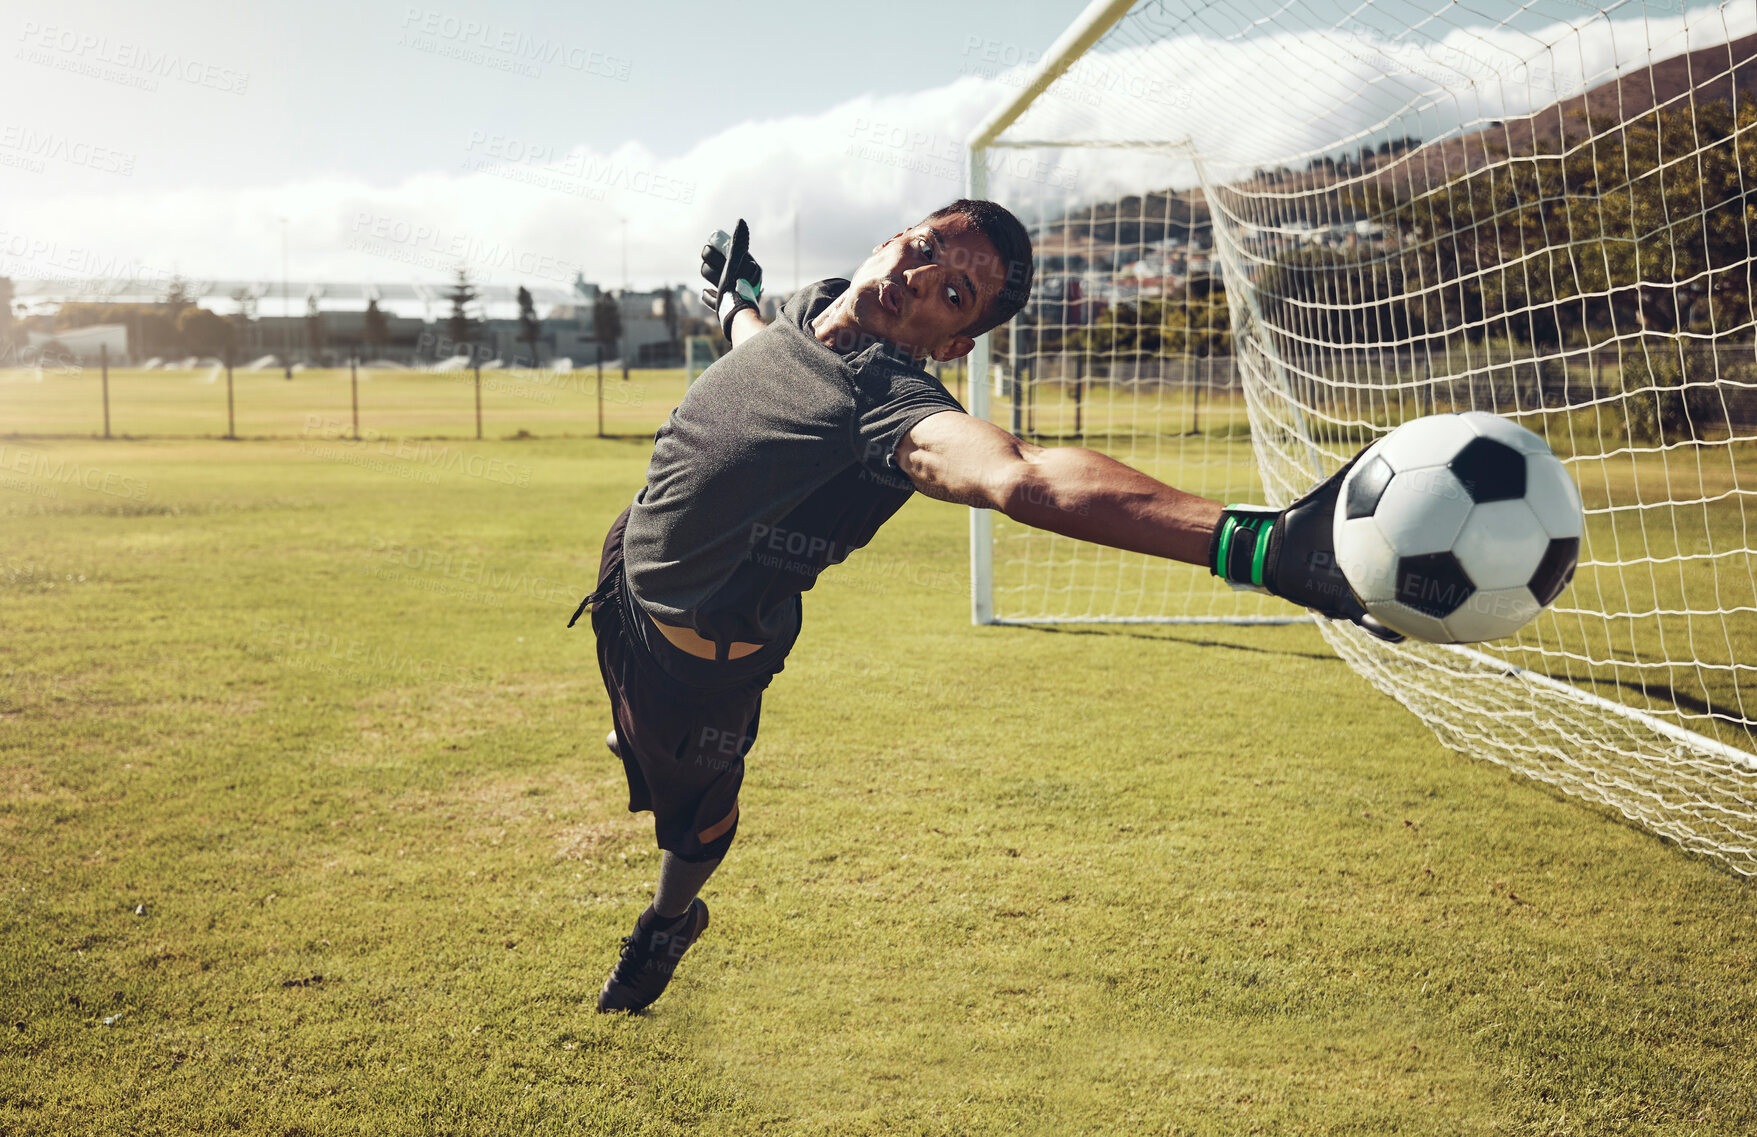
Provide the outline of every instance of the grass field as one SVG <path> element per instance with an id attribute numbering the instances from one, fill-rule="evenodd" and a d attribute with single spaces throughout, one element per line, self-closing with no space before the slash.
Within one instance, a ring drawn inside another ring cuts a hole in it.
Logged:
<path id="1" fill-rule="evenodd" d="M 654 1011 L 636 1019 L 598 1017 L 589 1004 L 652 880 L 650 819 L 627 814 L 587 629 L 563 625 L 590 581 L 603 528 L 639 484 L 644 441 L 500 441 L 408 449 L 342 442 L 36 441 L 68 482 L 25 471 L 0 487 L 0 1012 L 0 1130 L 7 1133 L 572 1134 L 1361 1133 L 1748 1134 L 1757 1129 L 1757 925 L 1750 886 L 1639 831 L 1449 750 L 1335 659 L 1312 628 L 970 628 L 962 510 L 920 499 L 808 597 L 804 639 L 771 690 L 746 784 L 739 843 L 706 892 L 716 920 Z"/>
<path id="2" fill-rule="evenodd" d="M 225 370 L 213 367 L 199 370 L 109 370 L 111 433 L 123 437 L 224 437 L 228 429 Z M 359 426 L 363 438 L 400 437 L 475 438 L 475 376 L 470 372 L 360 371 L 358 375 Z M 299 371 L 287 380 L 279 370 L 239 371 L 232 373 L 235 433 L 241 438 L 302 437 L 326 430 L 352 434 L 355 396 L 347 369 Z M 492 370 L 481 375 L 484 437 L 501 438 L 517 434 L 594 435 L 598 429 L 599 377 L 596 371 Z M 101 437 L 104 426 L 103 380 L 99 369 L 56 370 L 0 369 L 0 434 Z M 651 435 L 686 389 L 684 371 L 635 369 L 625 381 L 617 369 L 605 373 L 601 382 L 605 433 Z"/>
<path id="3" fill-rule="evenodd" d="M 1502 657 L 1682 724 L 1728 746 L 1757 752 L 1752 710 L 1757 704 L 1757 579 L 1752 570 L 1751 470 L 1757 470 L 1757 443 L 1719 441 L 1703 446 L 1633 447 L 1579 411 L 1522 418 L 1568 457 L 1589 515 L 1580 568 L 1568 593 L 1517 637 L 1489 647 Z M 997 614 L 1010 619 L 1186 616 L 1259 617 L 1286 612 L 1279 601 L 1216 589 L 1205 570 L 1080 543 L 995 518 L 995 604 Z M 1083 401 L 1080 438 L 1171 484 L 1224 501 L 1262 501 L 1255 451 L 1242 399 L 1203 395 L 1199 421 L 1187 393 L 1144 390 L 1133 398 L 1095 386 Z M 1072 438 L 1073 402 L 1061 384 L 1045 384 L 1037 396 L 1035 424 L 1046 434 Z M 1327 451 L 1347 456 L 1360 442 L 1333 425 L 1313 427 Z M 999 407 L 995 421 L 1009 422 L 1010 407 Z M 1179 429 L 1200 424 L 1200 434 Z"/>
<path id="4" fill-rule="evenodd" d="M 651 435 L 686 390 L 686 373 L 679 369 L 633 369 L 625 381 L 619 369 L 571 371 L 499 369 L 480 373 L 484 438 L 497 439 L 518 435 L 589 436 L 598 433 L 600 404 L 605 435 Z M 117 437 L 225 437 L 229 426 L 225 369 L 211 367 L 194 370 L 109 369 L 110 432 Z M 353 377 L 346 368 L 299 371 L 289 381 L 280 370 L 233 371 L 232 411 L 235 434 L 241 438 L 301 438 L 325 431 L 353 436 L 355 393 Z M 475 438 L 476 377 L 472 372 L 376 371 L 361 368 L 356 375 L 360 437 Z M 102 437 L 104 429 L 104 380 L 99 368 L 65 369 L 0 368 L 0 435 L 55 437 Z M 957 391 L 957 374 L 947 368 L 944 381 Z"/>
<path id="5" fill-rule="evenodd" d="M 1753 750 L 1751 657 L 1757 656 L 1757 576 L 1751 572 L 1745 489 L 1737 470 L 1757 468 L 1757 442 L 1633 450 L 1618 433 L 1615 406 L 1525 416 L 1573 465 L 1592 518 L 1573 592 L 1501 650 L 1510 661 L 1589 687 L 1599 695 L 1668 717 L 1738 749 Z M 305 455 L 383 470 L 430 485 L 452 453 L 443 440 L 475 439 L 475 377 L 469 372 L 361 371 L 357 391 L 347 370 L 239 372 L 233 373 L 235 433 L 244 439 L 297 438 Z M 1220 366 L 1217 389 L 1041 379 L 1023 388 L 1017 409 L 1009 396 L 992 399 L 991 419 L 1043 442 L 1093 445 L 1183 489 L 1226 501 L 1262 501 L 1246 403 Z M 1068 540 L 995 519 L 995 612 L 1003 619 L 1194 616 L 1260 618 L 1284 613 L 1279 601 L 1215 588 L 1205 571 Z M 622 438 L 647 438 L 687 389 L 682 370 L 609 371 L 493 370 L 481 374 L 482 432 L 486 439 L 596 436 Z M 104 395 L 97 369 L 0 369 L 0 438 L 13 437 L 15 449 L 0 453 L 0 488 L 28 495 L 53 491 L 31 468 L 54 463 L 29 451 L 35 439 L 102 436 Z M 224 369 L 109 371 L 111 431 L 118 437 L 224 437 L 227 427 Z M 1347 398 L 1327 408 L 1336 421 L 1308 423 L 1327 452 L 1346 455 L 1381 426 L 1430 410 L 1433 403 L 1399 397 Z M 964 368 L 952 366 L 941 376 L 956 394 L 967 394 Z M 1615 379 L 1582 371 L 1581 385 L 1596 390 Z M 1512 380 L 1503 375 L 1495 391 L 1508 396 Z"/>

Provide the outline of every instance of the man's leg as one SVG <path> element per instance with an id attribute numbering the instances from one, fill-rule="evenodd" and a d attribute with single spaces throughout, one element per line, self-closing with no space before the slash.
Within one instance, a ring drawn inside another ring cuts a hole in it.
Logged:
<path id="1" fill-rule="evenodd" d="M 745 665 L 753 670 L 743 680 L 727 684 L 727 664 L 690 657 L 656 634 L 649 642 L 634 631 L 645 617 L 623 581 L 612 598 L 593 612 L 600 664 L 615 727 L 605 738 L 606 747 L 622 761 L 630 784 L 630 812 L 653 811 L 656 838 L 664 854 L 654 900 L 640 915 L 597 1001 L 603 1011 L 637 1011 L 654 1002 L 666 988 L 682 955 L 708 926 L 708 909 L 698 894 L 735 839 L 745 758 L 757 737 L 763 691 L 785 652 Z M 620 525 L 606 541 L 605 567 L 620 562 Z M 601 590 L 609 572 L 601 570 Z"/>
<path id="2" fill-rule="evenodd" d="M 721 862 L 721 857 L 700 863 L 687 861 L 668 851 L 664 851 L 660 874 L 651 908 L 653 914 L 664 920 L 674 920 L 685 913 L 693 900 Z M 613 729 L 607 734 L 605 744 L 612 754 L 621 757 L 616 734 Z"/>
<path id="3" fill-rule="evenodd" d="M 651 909 L 655 916 L 663 920 L 675 920 L 685 914 L 703 886 L 721 862 L 720 858 L 704 862 L 689 862 L 666 850 L 663 855 L 660 873 Z"/>
<path id="4" fill-rule="evenodd" d="M 631 780 L 651 788 L 646 797 L 655 815 L 655 831 L 664 852 L 653 901 L 640 915 L 599 995 L 600 1011 L 640 1011 L 660 997 L 668 985 L 683 955 L 708 927 L 708 907 L 697 895 L 723 859 L 736 835 L 743 758 L 754 741 L 762 695 L 758 689 L 685 705 L 669 703 L 647 707 L 644 699 L 618 709 L 618 725 L 639 733 L 624 735 L 619 729 L 606 738 L 607 747 L 631 767 Z M 631 749 L 629 738 L 648 739 L 653 749 Z M 636 779 L 633 767 L 652 770 Z M 681 725 L 681 740 L 669 733 Z"/>
<path id="5" fill-rule="evenodd" d="M 639 915 L 633 933 L 624 938 L 622 953 L 599 995 L 598 1010 L 607 1012 L 643 1010 L 664 992 L 682 956 L 708 926 L 708 908 L 696 895 L 720 863 L 720 859 L 703 862 L 689 862 L 666 850 L 653 903 Z"/>

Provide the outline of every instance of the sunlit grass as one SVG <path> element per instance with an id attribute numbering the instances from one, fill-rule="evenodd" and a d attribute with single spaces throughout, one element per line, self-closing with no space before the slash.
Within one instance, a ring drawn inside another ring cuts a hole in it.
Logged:
<path id="1" fill-rule="evenodd" d="M 240 438 L 302 437 L 328 428 L 352 435 L 357 412 L 362 437 L 476 437 L 476 375 L 468 370 L 446 372 L 336 369 L 296 371 L 290 380 L 279 369 L 233 370 L 230 420 L 225 369 L 212 367 L 194 370 L 109 369 L 110 430 L 114 437 L 225 437 L 229 420 Z M 684 371 L 633 369 L 625 381 L 619 369 L 570 371 L 497 369 L 481 372 L 482 429 L 485 439 L 527 434 L 590 436 L 598 432 L 600 401 L 606 435 L 651 435 L 686 390 Z M 69 369 L 0 369 L 0 435 L 102 436 L 105 382 L 99 368 Z"/>
<path id="2" fill-rule="evenodd" d="M 0 1029 L 0 1130 L 23 1134 L 236 1131 L 274 1133 L 1573 1133 L 1749 1134 L 1757 1124 L 1757 953 L 1749 884 L 1617 821 L 1438 746 L 1415 719 L 1353 675 L 1310 628 L 973 629 L 968 624 L 964 511 L 920 499 L 809 595 L 803 641 L 771 689 L 745 789 L 739 844 L 707 891 L 715 922 L 649 1016 L 609 1020 L 589 1005 L 652 881 L 650 819 L 627 815 L 621 769 L 600 747 L 606 714 L 588 630 L 563 624 L 592 579 L 602 530 L 640 484 L 644 441 L 465 442 L 365 465 L 294 442 L 33 442 L 48 460 L 128 481 L 133 495 L 33 475 L 48 494 L 0 487 Z"/>

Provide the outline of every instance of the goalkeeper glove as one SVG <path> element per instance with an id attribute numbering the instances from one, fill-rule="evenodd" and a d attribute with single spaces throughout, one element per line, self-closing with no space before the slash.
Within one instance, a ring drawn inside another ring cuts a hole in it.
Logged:
<path id="1" fill-rule="evenodd" d="M 727 339 L 731 341 L 734 316 L 743 309 L 756 310 L 762 287 L 762 269 L 749 254 L 749 231 L 745 220 L 739 219 L 732 235 L 717 230 L 702 250 L 701 275 L 713 286 L 702 290 L 702 300 L 716 313 Z"/>
<path id="2" fill-rule="evenodd" d="M 1210 571 L 1236 588 L 1265 592 L 1313 610 L 1326 617 L 1354 622 L 1382 640 L 1397 642 L 1405 638 L 1370 615 L 1355 596 L 1337 560 L 1334 545 L 1334 517 L 1342 482 L 1357 457 L 1284 510 L 1248 505 L 1226 506 L 1209 551 Z"/>

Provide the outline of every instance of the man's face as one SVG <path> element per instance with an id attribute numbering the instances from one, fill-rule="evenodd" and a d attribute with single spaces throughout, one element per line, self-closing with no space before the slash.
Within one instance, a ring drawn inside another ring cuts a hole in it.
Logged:
<path id="1" fill-rule="evenodd" d="M 991 242 L 962 214 L 925 221 L 879 245 L 855 273 L 850 285 L 855 320 L 862 330 L 898 345 L 918 358 L 929 357 L 943 362 L 969 353 L 975 341 L 964 333 L 1006 284 L 1006 269 Z"/>

